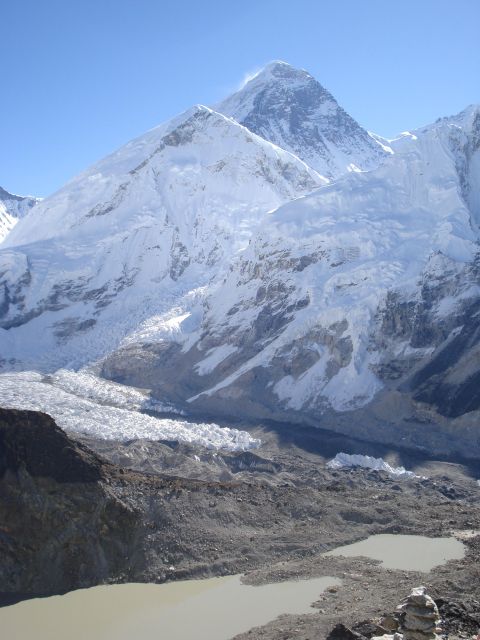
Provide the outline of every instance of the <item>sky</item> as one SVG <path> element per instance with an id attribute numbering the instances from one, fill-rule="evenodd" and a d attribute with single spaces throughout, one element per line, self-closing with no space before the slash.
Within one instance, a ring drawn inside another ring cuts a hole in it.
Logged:
<path id="1" fill-rule="evenodd" d="M 366 128 L 386 137 L 432 122 L 441 116 L 455 114 L 471 103 L 480 103 L 480 0 L 222 0 L 0 0 L 2 35 L 0 39 L 1 100 L 0 105 L 0 185 L 14 193 L 48 196 L 80 171 L 134 137 L 197 103 L 212 105 L 239 87 L 244 78 L 277 58 L 309 71 L 334 95 L 339 103 Z"/>

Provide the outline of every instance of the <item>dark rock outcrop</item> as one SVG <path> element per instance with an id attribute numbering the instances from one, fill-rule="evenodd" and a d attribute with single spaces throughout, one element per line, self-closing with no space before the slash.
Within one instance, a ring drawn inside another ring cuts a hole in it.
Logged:
<path id="1" fill-rule="evenodd" d="M 471 600 L 462 602 L 452 600 L 445 598 L 436 598 L 436 604 L 442 619 L 442 626 L 445 633 L 451 635 L 471 637 L 475 636 L 480 628 L 480 603 L 477 601 L 472 602 Z"/>
<path id="2" fill-rule="evenodd" d="M 49 478 L 59 483 L 85 483 L 99 481 L 102 476 L 102 461 L 86 447 L 69 439 L 63 430 L 58 427 L 50 416 L 39 412 L 4 409 L 0 408 L 0 479 L 9 471 L 16 474 L 21 468 L 33 478 L 40 477 Z"/>
<path id="3" fill-rule="evenodd" d="M 58 427 L 50 416 L 37 412 L 0 409 L 0 596 L 5 601 L 28 596 L 60 593 L 76 588 L 110 580 L 119 580 L 129 571 L 124 559 L 131 553 L 136 528 L 137 516 L 134 509 L 117 498 L 108 488 L 110 466 L 82 445 L 72 440 Z"/>
<path id="4" fill-rule="evenodd" d="M 366 636 L 351 629 L 345 625 L 339 622 L 332 630 L 327 637 L 327 640 L 366 640 Z"/>

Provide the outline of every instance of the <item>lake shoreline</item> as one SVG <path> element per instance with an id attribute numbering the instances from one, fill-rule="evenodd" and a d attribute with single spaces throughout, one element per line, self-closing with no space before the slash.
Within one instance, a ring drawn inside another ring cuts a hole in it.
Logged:
<path id="1" fill-rule="evenodd" d="M 5 606 L 16 599 L 57 594 L 101 584 L 134 582 L 155 583 L 246 573 L 244 581 L 261 580 L 265 582 L 330 575 L 341 578 L 354 598 L 365 597 L 364 588 L 349 574 L 359 574 L 388 594 L 393 581 L 392 599 L 403 598 L 413 584 L 426 580 L 425 574 L 386 571 L 372 561 L 323 557 L 325 552 L 342 545 L 353 543 L 375 534 L 414 534 L 432 537 L 447 536 L 458 530 L 480 530 L 479 486 L 463 465 L 420 459 L 410 468 L 427 479 L 398 479 L 380 471 L 364 469 L 327 469 L 328 457 L 310 439 L 285 440 L 282 433 L 264 430 L 262 445 L 256 452 L 217 453 L 172 444 L 144 442 L 118 443 L 115 451 L 94 451 L 57 429 L 42 413 L 14 412 L 16 426 L 8 435 L 14 455 L 0 479 L 0 526 L 3 543 L 0 547 L 0 581 Z M 474 567 L 462 560 L 433 571 L 431 576 L 473 572 Z M 23 429 L 34 429 L 31 453 L 14 445 Z M 65 450 L 75 457 L 75 466 L 62 463 Z M 387 460 L 395 467 L 400 461 L 393 450 Z M 37 460 L 51 466 L 39 470 Z"/>

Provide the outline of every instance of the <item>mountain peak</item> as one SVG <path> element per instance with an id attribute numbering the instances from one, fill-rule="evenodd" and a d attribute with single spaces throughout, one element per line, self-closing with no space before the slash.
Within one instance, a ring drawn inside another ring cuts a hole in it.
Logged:
<path id="1" fill-rule="evenodd" d="M 238 91 L 216 106 L 215 110 L 233 118 L 258 135 L 298 156 L 322 175 L 334 179 L 352 170 L 367 170 L 376 166 L 387 155 L 380 143 L 376 140 L 339 106 L 334 97 L 312 76 L 305 70 L 296 68 L 282 61 L 273 61 L 256 74 Z"/>
<path id="2" fill-rule="evenodd" d="M 470 104 L 458 114 L 445 118 L 441 118 L 436 122 L 451 124 L 463 127 L 469 130 L 478 125 L 480 120 L 480 104 Z"/>
<path id="3" fill-rule="evenodd" d="M 267 64 L 246 83 L 247 84 L 256 80 L 267 81 L 271 79 L 290 80 L 296 80 L 300 79 L 307 80 L 315 80 L 306 70 L 297 68 L 281 60 L 274 60 Z"/>

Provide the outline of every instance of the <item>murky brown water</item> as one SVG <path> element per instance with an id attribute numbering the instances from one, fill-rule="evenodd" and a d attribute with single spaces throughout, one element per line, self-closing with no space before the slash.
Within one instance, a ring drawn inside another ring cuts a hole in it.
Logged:
<path id="1" fill-rule="evenodd" d="M 325 554 L 327 556 L 342 556 L 346 557 L 363 556 L 373 559 L 380 560 L 385 568 L 426 572 L 450 560 L 463 558 L 465 554 L 465 548 L 462 542 L 453 537 L 445 538 L 430 538 L 422 536 L 408 535 L 380 534 L 353 544 L 337 548 Z"/>
<path id="2" fill-rule="evenodd" d="M 27 601 L 0 609 L 0 638 L 7 640 L 226 640 L 255 626 L 264 624 L 284 613 L 315 613 L 310 606 L 327 586 L 341 584 L 338 579 L 329 577 L 257 586 L 242 585 L 239 575 L 230 577 L 184 581 L 159 585 L 149 584 L 132 584 L 95 587 L 71 592 L 65 595 Z"/>
<path id="3" fill-rule="evenodd" d="M 103 586 L 75 591 L 65 595 L 27 601 L 8 607 L 0 608 L 0 637 L 10 640 L 226 640 L 255 626 L 263 625 L 281 614 L 297 614 L 315 612 L 310 606 L 329 585 L 340 585 L 339 579 L 328 577 L 258 586 L 242 585 L 239 575 L 229 577 L 184 581 L 159 585 L 149 584 L 134 584 Z M 430 538 L 415 536 L 382 534 L 327 552 L 327 556 L 364 556 L 381 561 L 385 568 L 422 571 L 426 572 L 448 560 L 464 558 L 465 546 L 455 538 Z"/>

